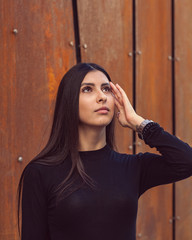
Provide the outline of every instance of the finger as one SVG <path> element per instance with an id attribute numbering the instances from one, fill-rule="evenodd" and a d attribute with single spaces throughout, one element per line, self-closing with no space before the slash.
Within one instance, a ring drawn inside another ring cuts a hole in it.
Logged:
<path id="1" fill-rule="evenodd" d="M 111 82 L 110 83 L 112 90 L 113 93 L 115 98 L 117 98 L 120 103 L 122 104 L 122 97 L 120 92 L 115 85 Z"/>
<path id="2" fill-rule="evenodd" d="M 117 99 L 117 98 L 116 94 L 112 88 L 111 89 L 111 93 L 114 98 Z"/>
<path id="3" fill-rule="evenodd" d="M 118 91 L 115 85 L 111 82 L 110 83 L 111 87 L 113 92 L 116 97 L 118 97 Z"/>
<path id="4" fill-rule="evenodd" d="M 125 108 L 124 107 L 125 111 L 125 112 L 127 119 L 133 114 L 135 114 L 135 111 L 126 94 L 124 90 L 117 84 L 117 88 L 118 88 L 122 95 L 123 100 L 123 104 Z"/>
<path id="5" fill-rule="evenodd" d="M 115 100 L 115 104 L 119 112 L 122 110 L 122 106 L 116 98 Z"/>
<path id="6" fill-rule="evenodd" d="M 124 90 L 123 90 L 119 84 L 116 84 L 116 87 L 123 97 L 127 97 L 127 95 Z"/>
<path id="7" fill-rule="evenodd" d="M 118 89 L 121 94 L 123 99 L 123 103 L 127 105 L 127 104 L 132 107 L 131 103 L 128 98 L 127 94 L 125 92 L 120 86 L 119 84 L 116 84 L 117 89 Z"/>

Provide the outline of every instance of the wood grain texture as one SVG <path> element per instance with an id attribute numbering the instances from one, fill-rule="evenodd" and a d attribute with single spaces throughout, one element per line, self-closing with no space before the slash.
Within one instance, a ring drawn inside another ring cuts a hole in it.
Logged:
<path id="1" fill-rule="evenodd" d="M 6 240 L 11 239 L 18 239 L 17 230 L 16 207 L 17 209 L 16 192 L 18 183 L 21 172 L 24 167 L 41 149 L 45 143 L 49 134 L 49 130 L 51 123 L 51 115 L 53 108 L 57 87 L 66 70 L 76 63 L 75 56 L 75 49 L 69 45 L 70 40 L 74 42 L 72 2 L 59 0 L 59 1 L 23 1 L 19 0 L 17 1 L 0 1 L 0 8 L 1 13 L 0 20 L 3 25 L 0 37 L 1 46 L 0 44 L 1 80 L 1 85 L 0 92 L 1 100 L 0 105 L 1 119 L 0 132 L 1 130 L 0 147 L 0 161 L 1 167 L 0 172 L 1 180 L 0 203 L 0 239 Z M 19 156 L 23 156 L 23 162 L 19 163 L 17 160 Z M 13 28 L 18 30 L 17 35 L 12 32 Z"/>
<path id="2" fill-rule="evenodd" d="M 172 78 L 171 61 L 168 60 L 168 56 L 171 55 L 171 1 L 163 0 L 159 0 L 155 1 L 151 0 L 141 1 L 143 0 L 137 0 L 136 3 L 136 107 L 137 113 L 147 119 L 151 119 L 157 122 L 167 130 L 172 133 Z M 157 240 L 172 239 L 172 226 L 169 222 L 169 220 L 172 216 L 172 185 L 164 186 L 153 188 L 142 196 L 139 202 L 137 233 L 138 238 L 149 240 Z M 145 146 L 144 142 L 137 138 L 136 143 L 137 152 L 155 151 Z"/>
<path id="3" fill-rule="evenodd" d="M 1 1 L 0 4 L 0 22 L 3 23 L 3 27 L 1 28 L 0 41 L 0 66 L 1 76 L 0 80 L 1 84 L 0 91 L 0 95 L 1 99 L 0 104 L 1 119 L 0 124 L 0 166 L 1 164 L 0 173 L 1 190 L 0 193 L 0 239 L 4 239 L 8 240 L 15 239 L 16 235 L 14 231 L 12 231 L 13 226 L 16 225 L 15 217 L 15 213 L 13 211 L 13 207 L 15 207 L 15 192 L 16 188 L 14 184 L 15 176 L 15 170 L 13 166 L 13 149 L 15 148 L 14 133 L 15 128 L 16 128 L 14 119 L 15 89 L 15 82 L 16 70 L 15 61 L 16 57 L 15 48 L 16 47 L 14 34 L 12 32 L 15 12 L 14 5 L 14 1 Z"/>
<path id="4" fill-rule="evenodd" d="M 178 1 L 180 0 L 175 0 L 175 55 L 176 59 L 175 64 L 175 90 L 176 112 L 176 135 L 184 141 L 188 142 L 192 147 L 192 79 L 192 36 L 192 22 L 191 18 L 192 14 L 192 1 L 188 0 Z M 192 239 L 192 178 L 176 183 L 176 236 L 176 240 L 187 240 Z"/>
<path id="5" fill-rule="evenodd" d="M 80 36 L 80 41 L 82 62 L 94 62 L 104 67 L 108 72 L 113 82 L 118 83 L 125 89 L 131 101 L 132 101 L 132 57 L 129 57 L 129 52 L 132 52 L 132 0 L 105 0 L 107 1 L 99 0 L 78 0 L 78 12 Z M 132 133 L 130 130 L 124 129 L 117 124 L 116 133 L 117 147 L 120 152 L 132 152 Z M 83 48 L 85 43 L 88 48 Z"/>
<path id="6" fill-rule="evenodd" d="M 72 65 L 76 63 L 74 46 L 68 45 L 71 41 L 75 44 L 73 23 L 72 0 L 43 1 L 1 0 L 0 5 L 0 21 L 2 25 L 0 32 L 0 62 L 1 80 L 0 94 L 1 98 L 0 105 L 1 118 L 0 125 L 0 178 L 1 184 L 0 199 L 0 239 L 7 240 L 18 240 L 16 214 L 16 189 L 21 172 L 25 165 L 39 152 L 46 142 L 49 132 L 57 87 L 63 75 Z M 136 0 L 136 111 L 144 117 L 159 122 L 167 131 L 172 132 L 172 87 L 171 62 L 168 58 L 171 54 L 171 0 Z M 109 73 L 114 83 L 118 82 L 125 90 L 132 102 L 133 94 L 132 23 L 132 0 L 77 0 L 82 62 L 96 62 L 105 68 Z M 192 59 L 192 26 L 191 22 L 192 6 L 191 0 L 175 0 L 175 54 L 177 58 L 175 62 L 175 83 L 176 135 L 191 145 L 192 123 L 192 83 L 191 79 Z M 148 191 L 139 202 L 137 233 L 137 239 L 150 240 L 159 240 L 172 239 L 172 224 L 168 221 L 172 216 L 172 185 L 154 188 Z M 192 239 L 192 203 L 191 178 L 176 184 L 176 216 L 181 217 L 176 222 L 176 240 L 187 240 Z M 117 125 L 116 133 L 118 150 L 122 152 L 132 153 L 132 132 Z M 137 137 L 136 142 L 136 152 L 151 151 Z M 17 160 L 20 155 L 24 161 L 20 164 Z M 17 29 L 18 33 L 14 34 L 12 29 Z"/>

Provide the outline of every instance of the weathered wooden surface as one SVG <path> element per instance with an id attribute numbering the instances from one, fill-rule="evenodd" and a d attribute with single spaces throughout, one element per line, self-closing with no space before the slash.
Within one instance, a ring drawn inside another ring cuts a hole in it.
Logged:
<path id="1" fill-rule="evenodd" d="M 54 99 L 59 82 L 65 72 L 76 62 L 72 4 L 72 0 L 42 1 L 0 0 L 0 22 L 2 23 L 0 33 L 0 57 L 1 83 L 0 94 L 1 98 L 0 107 L 1 116 L 0 129 L 0 180 L 2 184 L 0 194 L 0 239 L 7 240 L 17 239 L 16 204 L 16 190 L 21 171 L 30 159 L 38 153 L 46 141 L 51 123 L 50 117 L 54 106 Z M 136 0 L 136 111 L 144 117 L 159 122 L 167 131 L 172 132 L 172 73 L 171 68 L 172 62 L 168 58 L 171 54 L 171 0 Z M 133 100 L 133 75 L 132 28 L 133 11 L 132 0 L 91 0 L 77 0 L 80 37 L 80 49 L 83 62 L 96 62 L 105 68 L 111 76 L 113 82 L 118 82 L 126 91 L 131 101 Z M 191 74 L 192 64 L 191 60 L 192 50 L 192 29 L 191 18 L 192 4 L 190 0 L 175 0 L 175 83 L 176 135 L 192 145 L 191 135 L 192 123 L 192 87 Z M 137 239 L 152 240 L 172 239 L 172 225 L 169 221 L 172 216 L 172 185 L 155 188 L 146 193 L 139 202 L 137 233 Z M 176 184 L 176 215 L 181 219 L 176 221 L 176 240 L 187 240 L 192 239 L 192 203 L 191 178 Z M 132 153 L 132 132 L 119 126 L 116 131 L 118 151 Z M 141 142 L 137 137 L 136 146 L 136 152 L 152 151 Z M 23 163 L 18 162 L 18 156 L 23 156 Z M 18 33 L 13 33 L 13 29 L 17 29 Z"/>
<path id="2" fill-rule="evenodd" d="M 167 0 L 160 0 L 156 1 L 150 0 L 145 1 L 137 0 L 136 3 L 136 108 L 137 112 L 145 118 L 153 120 L 157 122 L 170 132 L 172 132 L 172 85 L 171 62 L 167 59 L 171 52 L 171 1 Z M 157 240 L 172 239 L 172 225 L 168 222 L 172 215 L 172 185 L 157 187 L 147 192 L 142 196 L 139 202 L 137 233 L 138 239 L 153 240 L 153 239 Z M 144 142 L 137 138 L 136 143 L 137 152 L 153 151 L 150 148 L 145 146 Z"/>
<path id="3" fill-rule="evenodd" d="M 78 0 L 78 12 L 80 36 L 80 41 L 82 62 L 94 62 L 104 67 L 109 73 L 114 83 L 119 83 L 125 90 L 129 96 L 129 97 L 132 102 L 132 57 L 130 57 L 128 53 L 132 53 L 132 0 L 125 1 L 123 0 L 105 0 L 107 1 L 99 0 Z M 116 134 L 117 138 L 117 147 L 120 152 L 132 152 L 132 133 L 130 130 L 124 129 L 117 124 Z"/>
<path id="4" fill-rule="evenodd" d="M 1 34 L 0 39 L 1 85 L 0 92 L 1 100 L 0 105 L 1 119 L 0 132 L 1 130 L 0 147 L 0 162 L 1 166 L 0 171 L 1 182 L 0 201 L 0 239 L 7 240 L 17 239 L 17 227 L 16 210 L 17 206 L 16 193 L 19 178 L 22 170 L 27 163 L 40 151 L 48 136 L 49 132 L 49 127 L 51 123 L 50 114 L 52 110 L 57 87 L 59 82 L 66 70 L 76 62 L 74 48 L 69 45 L 70 40 L 74 42 L 73 22 L 72 5 L 71 1 L 48 1 L 42 1 L 0 1 L 0 10 Z M 18 156 L 23 156 L 23 162 L 18 162 Z M 13 33 L 13 29 L 17 29 L 18 33 Z"/>
<path id="5" fill-rule="evenodd" d="M 192 6 L 192 1 L 188 0 L 178 1 L 180 0 L 175 0 L 175 64 L 175 84 L 176 116 L 176 135 L 182 139 L 187 142 L 192 146 L 192 76 L 191 72 L 192 68 Z M 187 240 L 192 239 L 192 178 L 183 181 L 176 184 L 176 240 Z"/>

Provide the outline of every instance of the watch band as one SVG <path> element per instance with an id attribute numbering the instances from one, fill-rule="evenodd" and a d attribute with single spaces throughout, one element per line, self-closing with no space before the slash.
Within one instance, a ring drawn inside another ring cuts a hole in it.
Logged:
<path id="1" fill-rule="evenodd" d="M 150 123 L 155 123 L 151 120 L 146 119 L 140 124 L 139 128 L 138 126 L 136 130 L 138 133 L 139 138 L 143 139 L 143 130 L 147 124 L 148 125 Z"/>

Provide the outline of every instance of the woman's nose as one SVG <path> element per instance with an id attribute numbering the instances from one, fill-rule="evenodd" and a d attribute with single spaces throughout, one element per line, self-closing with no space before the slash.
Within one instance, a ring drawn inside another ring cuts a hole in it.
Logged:
<path id="1" fill-rule="evenodd" d="M 97 95 L 97 102 L 106 102 L 107 101 L 107 97 L 105 93 L 103 91 L 99 91 Z"/>

